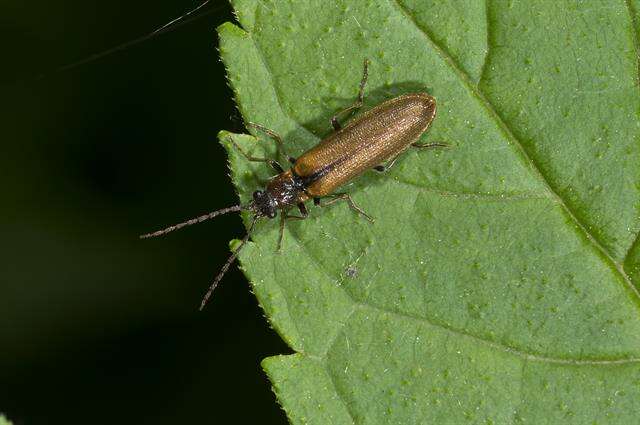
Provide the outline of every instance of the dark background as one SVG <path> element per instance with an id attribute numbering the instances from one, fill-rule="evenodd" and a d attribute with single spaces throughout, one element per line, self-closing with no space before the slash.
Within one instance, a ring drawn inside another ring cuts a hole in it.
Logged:
<path id="1" fill-rule="evenodd" d="M 216 25 L 235 19 L 227 2 L 215 1 L 206 9 L 213 12 L 178 29 L 94 61 L 62 71 L 56 69 L 145 34 L 198 5 L 198 1 L 176 0 L 63 0 L 59 2 L 4 0 L 0 6 L 0 97 L 0 315 L 0 411 L 17 424 L 53 424 L 286 423 L 259 363 L 266 356 L 290 351 L 268 325 L 242 274 L 233 267 L 204 313 L 196 311 L 201 296 L 229 253 L 228 241 L 244 234 L 240 219 L 233 214 L 155 240 L 139 241 L 136 235 L 237 202 L 229 179 L 225 153 L 215 138 L 218 130 L 244 131 L 216 49 Z"/>

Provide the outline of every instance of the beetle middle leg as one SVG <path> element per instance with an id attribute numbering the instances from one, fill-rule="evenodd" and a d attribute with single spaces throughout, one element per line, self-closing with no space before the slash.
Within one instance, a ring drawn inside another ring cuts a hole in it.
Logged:
<path id="1" fill-rule="evenodd" d="M 269 136 L 276 141 L 279 151 L 286 157 L 291 164 L 295 163 L 295 158 L 287 154 L 286 150 L 284 146 L 284 142 L 281 136 L 272 130 L 266 127 L 256 123 L 251 122 L 247 122 L 246 126 L 251 127 L 263 132 Z"/>
<path id="2" fill-rule="evenodd" d="M 373 167 L 374 170 L 378 172 L 383 173 L 389 171 L 393 166 L 396 162 L 398 158 L 401 155 L 397 155 L 384 165 L 378 165 Z"/>
<path id="3" fill-rule="evenodd" d="M 339 112 L 332 117 L 331 122 L 334 129 L 336 132 L 342 128 L 337 118 L 342 115 L 346 115 L 358 109 L 363 105 L 364 95 L 364 91 L 366 84 L 368 76 L 368 70 L 369 60 L 365 58 L 364 65 L 363 75 L 359 87 L 359 93 L 356 102 L 349 107 Z"/>
<path id="4" fill-rule="evenodd" d="M 350 208 L 358 213 L 364 217 L 372 223 L 376 221 L 357 205 L 355 203 L 349 194 L 345 193 L 339 193 L 337 194 L 327 196 L 333 198 L 322 204 L 319 198 L 314 198 L 314 204 L 321 207 L 325 207 L 330 205 L 341 200 L 344 200 L 348 202 Z"/>
<path id="5" fill-rule="evenodd" d="M 280 216 L 279 236 L 278 241 L 277 247 L 277 251 L 281 250 L 282 243 L 285 225 L 285 220 L 305 220 L 308 216 L 308 212 L 304 203 L 298 203 L 297 206 L 299 209 L 301 216 L 294 215 L 290 215 L 287 211 L 283 211 Z"/>

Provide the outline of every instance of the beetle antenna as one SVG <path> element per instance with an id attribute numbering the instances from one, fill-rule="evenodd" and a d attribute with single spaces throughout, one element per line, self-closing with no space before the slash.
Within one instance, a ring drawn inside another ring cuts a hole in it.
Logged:
<path id="1" fill-rule="evenodd" d="M 203 298 L 199 309 L 201 312 L 208 302 L 213 292 L 231 265 L 237 258 L 241 250 L 245 245 L 248 241 L 253 231 L 255 223 L 259 217 L 258 215 L 254 215 L 252 222 L 246 234 L 243 238 L 240 244 L 236 250 L 232 253 L 208 289 Z"/>
<path id="2" fill-rule="evenodd" d="M 204 215 L 167 227 L 167 228 L 150 233 L 144 234 L 140 236 L 140 239 L 144 239 L 149 238 L 160 236 L 187 226 L 199 223 L 215 217 L 221 215 L 226 214 L 230 212 L 236 212 L 250 208 L 247 206 L 235 205 L 233 206 L 214 211 Z"/>

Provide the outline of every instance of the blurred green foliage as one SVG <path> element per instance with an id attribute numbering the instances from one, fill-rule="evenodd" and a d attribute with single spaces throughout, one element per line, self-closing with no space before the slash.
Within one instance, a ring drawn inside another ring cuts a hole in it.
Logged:
<path id="1" fill-rule="evenodd" d="M 139 241 L 136 235 L 238 201 L 229 179 L 225 153 L 215 139 L 219 129 L 243 130 L 218 56 L 216 26 L 234 18 L 225 1 L 211 5 L 214 12 L 175 31 L 61 73 L 54 69 L 147 33 L 198 4 L 176 0 L 156 1 L 28 2 L 9 0 L 0 5 L 0 44 L 4 55 L 0 81 L 2 92 L 0 178 L 0 313 L 0 410 L 17 424 L 225 423 L 231 417 L 240 422 L 285 423 L 258 362 L 266 356 L 289 350 L 269 328 L 244 278 L 235 268 L 228 274 L 205 313 L 196 312 L 201 296 L 229 253 L 228 241 L 244 232 L 239 217 L 229 216 L 157 240 Z"/>

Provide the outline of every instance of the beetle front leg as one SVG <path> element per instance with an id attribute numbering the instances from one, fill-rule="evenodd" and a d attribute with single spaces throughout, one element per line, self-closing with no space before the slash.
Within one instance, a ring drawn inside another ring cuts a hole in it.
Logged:
<path id="1" fill-rule="evenodd" d="M 248 122 L 246 126 L 254 128 L 263 132 L 270 136 L 270 137 L 276 141 L 279 151 L 287 158 L 290 163 L 295 163 L 295 158 L 287 154 L 284 146 L 284 142 L 281 136 L 272 130 L 266 127 L 256 123 Z"/>
<path id="2" fill-rule="evenodd" d="M 305 203 L 298 203 L 297 205 L 301 214 L 300 216 L 292 215 L 288 214 L 288 212 L 284 211 L 281 213 L 279 235 L 277 249 L 278 253 L 281 249 L 284 231 L 285 225 L 285 220 L 302 220 L 308 218 L 308 212 L 304 204 Z"/>
<path id="3" fill-rule="evenodd" d="M 303 219 L 308 217 L 308 212 L 304 203 L 301 202 L 297 204 L 299 210 Z"/>
<path id="4" fill-rule="evenodd" d="M 338 193 L 340 194 L 328 195 L 333 198 L 323 204 L 319 202 L 315 204 L 321 207 L 325 207 L 330 205 L 338 201 L 343 200 L 347 201 L 350 208 L 358 213 L 364 217 L 372 223 L 375 221 L 374 219 L 365 212 L 358 206 L 355 203 L 349 194 L 345 193 Z"/>
<path id="5" fill-rule="evenodd" d="M 364 66 L 363 75 L 360 83 L 359 90 L 358 98 L 356 102 L 349 107 L 339 112 L 332 117 L 331 122 L 334 129 L 336 132 L 342 128 L 337 118 L 342 115 L 346 115 L 358 109 L 363 105 L 364 95 L 364 91 L 366 84 L 368 76 L 368 70 L 369 60 L 365 58 L 364 62 Z"/>
<path id="6" fill-rule="evenodd" d="M 267 158 L 259 157 L 255 157 L 249 154 L 242 148 L 230 137 L 227 138 L 234 146 L 248 161 L 255 162 L 264 162 L 269 164 L 276 172 L 281 173 L 284 171 L 281 165 L 275 160 Z"/>

